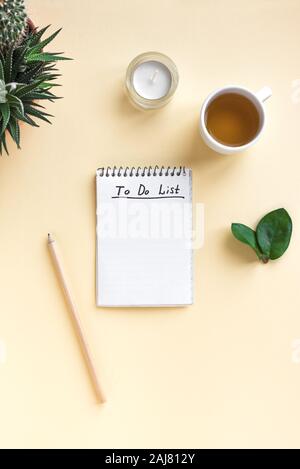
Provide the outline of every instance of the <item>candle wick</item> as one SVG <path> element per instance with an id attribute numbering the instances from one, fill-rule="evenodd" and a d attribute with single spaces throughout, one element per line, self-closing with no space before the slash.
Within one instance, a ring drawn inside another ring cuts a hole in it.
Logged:
<path id="1" fill-rule="evenodd" d="M 151 80 L 152 83 L 155 83 L 156 80 L 159 72 L 158 71 L 157 69 L 156 69 L 153 74 L 150 80 Z"/>

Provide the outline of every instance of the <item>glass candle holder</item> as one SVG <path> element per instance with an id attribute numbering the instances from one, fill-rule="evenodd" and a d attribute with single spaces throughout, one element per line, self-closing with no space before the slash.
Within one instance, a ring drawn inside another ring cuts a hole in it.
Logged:
<path id="1" fill-rule="evenodd" d="M 177 68 L 173 61 L 164 54 L 156 52 L 147 52 L 136 57 L 129 65 L 126 74 L 126 80 L 125 84 L 127 93 L 130 99 L 135 106 L 142 109 L 149 110 L 157 109 L 166 105 L 172 98 L 177 88 L 179 79 Z"/>

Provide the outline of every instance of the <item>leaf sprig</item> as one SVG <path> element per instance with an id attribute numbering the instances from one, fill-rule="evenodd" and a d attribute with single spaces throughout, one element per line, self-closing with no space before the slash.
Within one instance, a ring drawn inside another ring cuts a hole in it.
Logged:
<path id="1" fill-rule="evenodd" d="M 258 224 L 255 231 L 246 225 L 238 223 L 233 223 L 230 227 L 235 238 L 251 247 L 263 263 L 267 263 L 270 259 L 273 260 L 280 258 L 282 256 L 289 246 L 292 233 L 292 220 L 288 213 L 284 208 L 280 208 L 269 213 L 262 218 Z"/>

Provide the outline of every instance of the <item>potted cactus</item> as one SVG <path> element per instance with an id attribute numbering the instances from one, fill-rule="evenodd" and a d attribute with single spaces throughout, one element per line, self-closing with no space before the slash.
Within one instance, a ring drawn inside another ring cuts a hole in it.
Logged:
<path id="1" fill-rule="evenodd" d="M 57 72 L 56 63 L 61 60 L 69 60 L 60 53 L 53 53 L 45 50 L 49 43 L 56 37 L 60 30 L 45 38 L 43 38 L 49 26 L 41 29 L 35 28 L 27 16 L 24 0 L 0 0 L 0 155 L 5 151 L 8 155 L 8 147 L 7 136 L 9 135 L 20 149 L 20 121 L 38 128 L 37 119 L 51 123 L 49 119 L 51 115 L 47 113 L 41 103 L 47 101 L 54 101 L 58 98 L 53 91 L 54 86 L 58 86 L 54 81 L 60 76 Z"/>
<path id="2" fill-rule="evenodd" d="M 6 50 L 11 46 L 19 43 L 26 34 L 27 26 L 27 16 L 26 14 L 24 0 L 0 0 L 0 39 L 1 51 Z"/>

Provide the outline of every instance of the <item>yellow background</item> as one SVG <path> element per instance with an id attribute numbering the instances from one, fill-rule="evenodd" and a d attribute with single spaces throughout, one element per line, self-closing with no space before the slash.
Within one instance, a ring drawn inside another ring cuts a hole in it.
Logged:
<path id="1" fill-rule="evenodd" d="M 300 8 L 300 0 L 150 0 L 63 0 L 29 0 L 28 10 L 36 25 L 53 24 L 53 28 L 64 27 L 51 50 L 64 50 L 75 61 L 61 64 L 63 88 L 59 90 L 64 99 L 47 108 L 56 115 L 52 126 L 42 124 L 40 129 L 22 127 L 22 152 L 11 147 L 11 156 L 0 158 L 0 338 L 7 346 L 7 362 L 0 365 L 0 447 L 7 447 L 284 447 L 300 447 L 300 365 L 293 360 L 292 341 L 300 337 L 300 253 L 299 230 L 300 161 L 299 142 L 300 94 Z M 186 309 L 97 309 L 95 305 L 95 207 L 94 178 L 96 167 L 110 165 L 156 165 L 183 164 L 193 169 L 194 202 L 204 202 L 206 209 L 205 246 L 195 256 L 196 304 Z M 232 83 L 246 86 L 255 91 L 267 84 L 273 88 L 273 97 L 266 103 L 268 118 L 266 130 L 258 144 L 244 155 L 219 157 L 204 146 L 197 131 L 199 109 L 207 94 L 217 87 Z M 170 56 L 179 67 L 180 83 L 173 101 L 163 110 L 150 114 L 137 111 L 128 102 L 123 90 L 125 69 L 134 56 L 149 50 L 158 50 Z M 250 250 L 233 239 L 230 233 L 230 224 L 234 221 L 254 225 L 263 214 L 282 205 L 289 211 L 294 221 L 294 235 L 290 248 L 281 260 L 265 265 L 260 264 Z M 80 308 L 82 319 L 108 401 L 104 407 L 97 406 L 46 248 L 46 236 L 49 230 L 55 234 Z"/>

